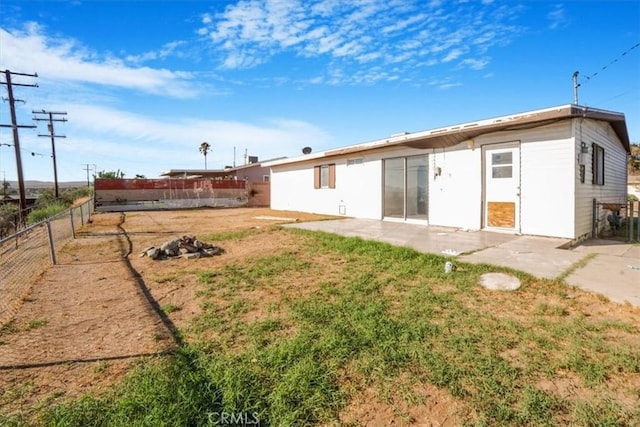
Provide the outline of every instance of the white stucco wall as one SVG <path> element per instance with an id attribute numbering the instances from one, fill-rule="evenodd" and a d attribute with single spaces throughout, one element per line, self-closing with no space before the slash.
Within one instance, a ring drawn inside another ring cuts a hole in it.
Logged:
<path id="1" fill-rule="evenodd" d="M 429 224 L 475 230 L 480 229 L 481 225 L 482 201 L 482 176 L 481 161 L 482 151 L 479 147 L 468 150 L 466 142 L 457 146 L 445 149 L 427 150 L 431 153 L 429 160 Z M 441 167 L 441 176 L 435 176 L 436 167 Z"/>
<path id="2" fill-rule="evenodd" d="M 341 215 L 340 206 L 344 206 L 344 215 L 362 218 L 381 219 L 382 194 L 381 183 L 381 161 L 376 157 L 356 155 L 352 158 L 363 157 L 363 163 L 347 166 L 347 158 L 353 157 L 322 159 L 315 162 L 303 163 L 273 167 L 271 171 L 271 205 L 272 209 L 308 212 L 322 214 Z M 314 189 L 314 165 L 336 164 L 336 175 L 335 188 Z"/>

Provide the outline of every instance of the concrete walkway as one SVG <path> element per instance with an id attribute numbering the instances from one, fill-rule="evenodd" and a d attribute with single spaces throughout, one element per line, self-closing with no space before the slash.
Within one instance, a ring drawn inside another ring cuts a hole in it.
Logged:
<path id="1" fill-rule="evenodd" d="M 460 229 L 361 219 L 341 219 L 324 221 L 289 224 L 285 226 L 310 230 L 330 232 L 346 236 L 356 236 L 364 239 L 380 241 L 400 246 L 407 246 L 422 252 L 455 257 L 462 261 L 472 263 L 482 263 L 507 267 L 526 272 L 536 277 L 552 279 L 566 275 L 565 283 L 604 295 L 612 301 L 623 303 L 627 302 L 640 308 L 640 246 L 611 241 L 597 240 L 590 241 L 570 250 L 558 248 L 569 243 L 569 239 L 563 239 L 516 235 L 482 231 L 464 231 Z"/>

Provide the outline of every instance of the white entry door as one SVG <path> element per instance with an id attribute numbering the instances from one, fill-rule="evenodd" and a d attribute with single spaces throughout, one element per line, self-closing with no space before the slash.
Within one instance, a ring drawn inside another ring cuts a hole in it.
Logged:
<path id="1" fill-rule="evenodd" d="M 506 146 L 493 146 L 485 147 L 484 160 L 485 169 L 484 190 L 484 224 L 485 228 L 506 230 L 519 232 L 520 227 L 520 148 L 516 144 Z"/>

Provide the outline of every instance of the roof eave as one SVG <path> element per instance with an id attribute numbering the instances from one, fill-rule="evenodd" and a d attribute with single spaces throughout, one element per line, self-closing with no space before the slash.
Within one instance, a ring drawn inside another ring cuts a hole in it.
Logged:
<path id="1" fill-rule="evenodd" d="M 422 149 L 437 148 L 447 148 L 482 135 L 500 131 L 512 131 L 534 127 L 539 127 L 559 121 L 579 117 L 608 121 L 616 133 L 626 151 L 630 153 L 630 143 L 624 114 L 610 111 L 594 109 L 573 104 L 568 104 L 561 106 L 479 121 L 413 133 L 408 133 L 368 143 L 339 148 L 304 156 L 269 163 L 264 165 L 269 167 L 311 161 L 319 159 L 358 153 L 375 151 L 391 147 L 406 147 Z"/>

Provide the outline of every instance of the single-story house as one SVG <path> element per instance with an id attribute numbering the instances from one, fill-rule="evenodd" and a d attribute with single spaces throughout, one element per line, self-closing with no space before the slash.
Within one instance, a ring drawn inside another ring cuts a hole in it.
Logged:
<path id="1" fill-rule="evenodd" d="M 161 176 L 171 178 L 201 178 L 220 179 L 245 180 L 255 182 L 269 182 L 270 176 L 270 168 L 263 165 L 266 162 L 284 159 L 284 157 L 268 160 L 264 162 L 259 162 L 257 157 L 249 156 L 246 164 L 238 166 L 227 166 L 223 169 L 171 169 L 160 174 Z"/>
<path id="2" fill-rule="evenodd" d="M 625 203 L 627 194 L 627 157 L 630 152 L 630 143 L 624 114 L 576 105 L 565 105 L 414 133 L 402 133 L 371 142 L 269 162 L 263 165 L 271 168 L 271 208 L 278 210 L 287 210 L 443 226 L 472 230 L 487 230 L 581 240 L 591 235 L 594 222 L 594 202 Z M 597 222 L 598 227 L 606 225 L 607 219 Z M 606 218 L 607 212 L 597 213 Z"/>

